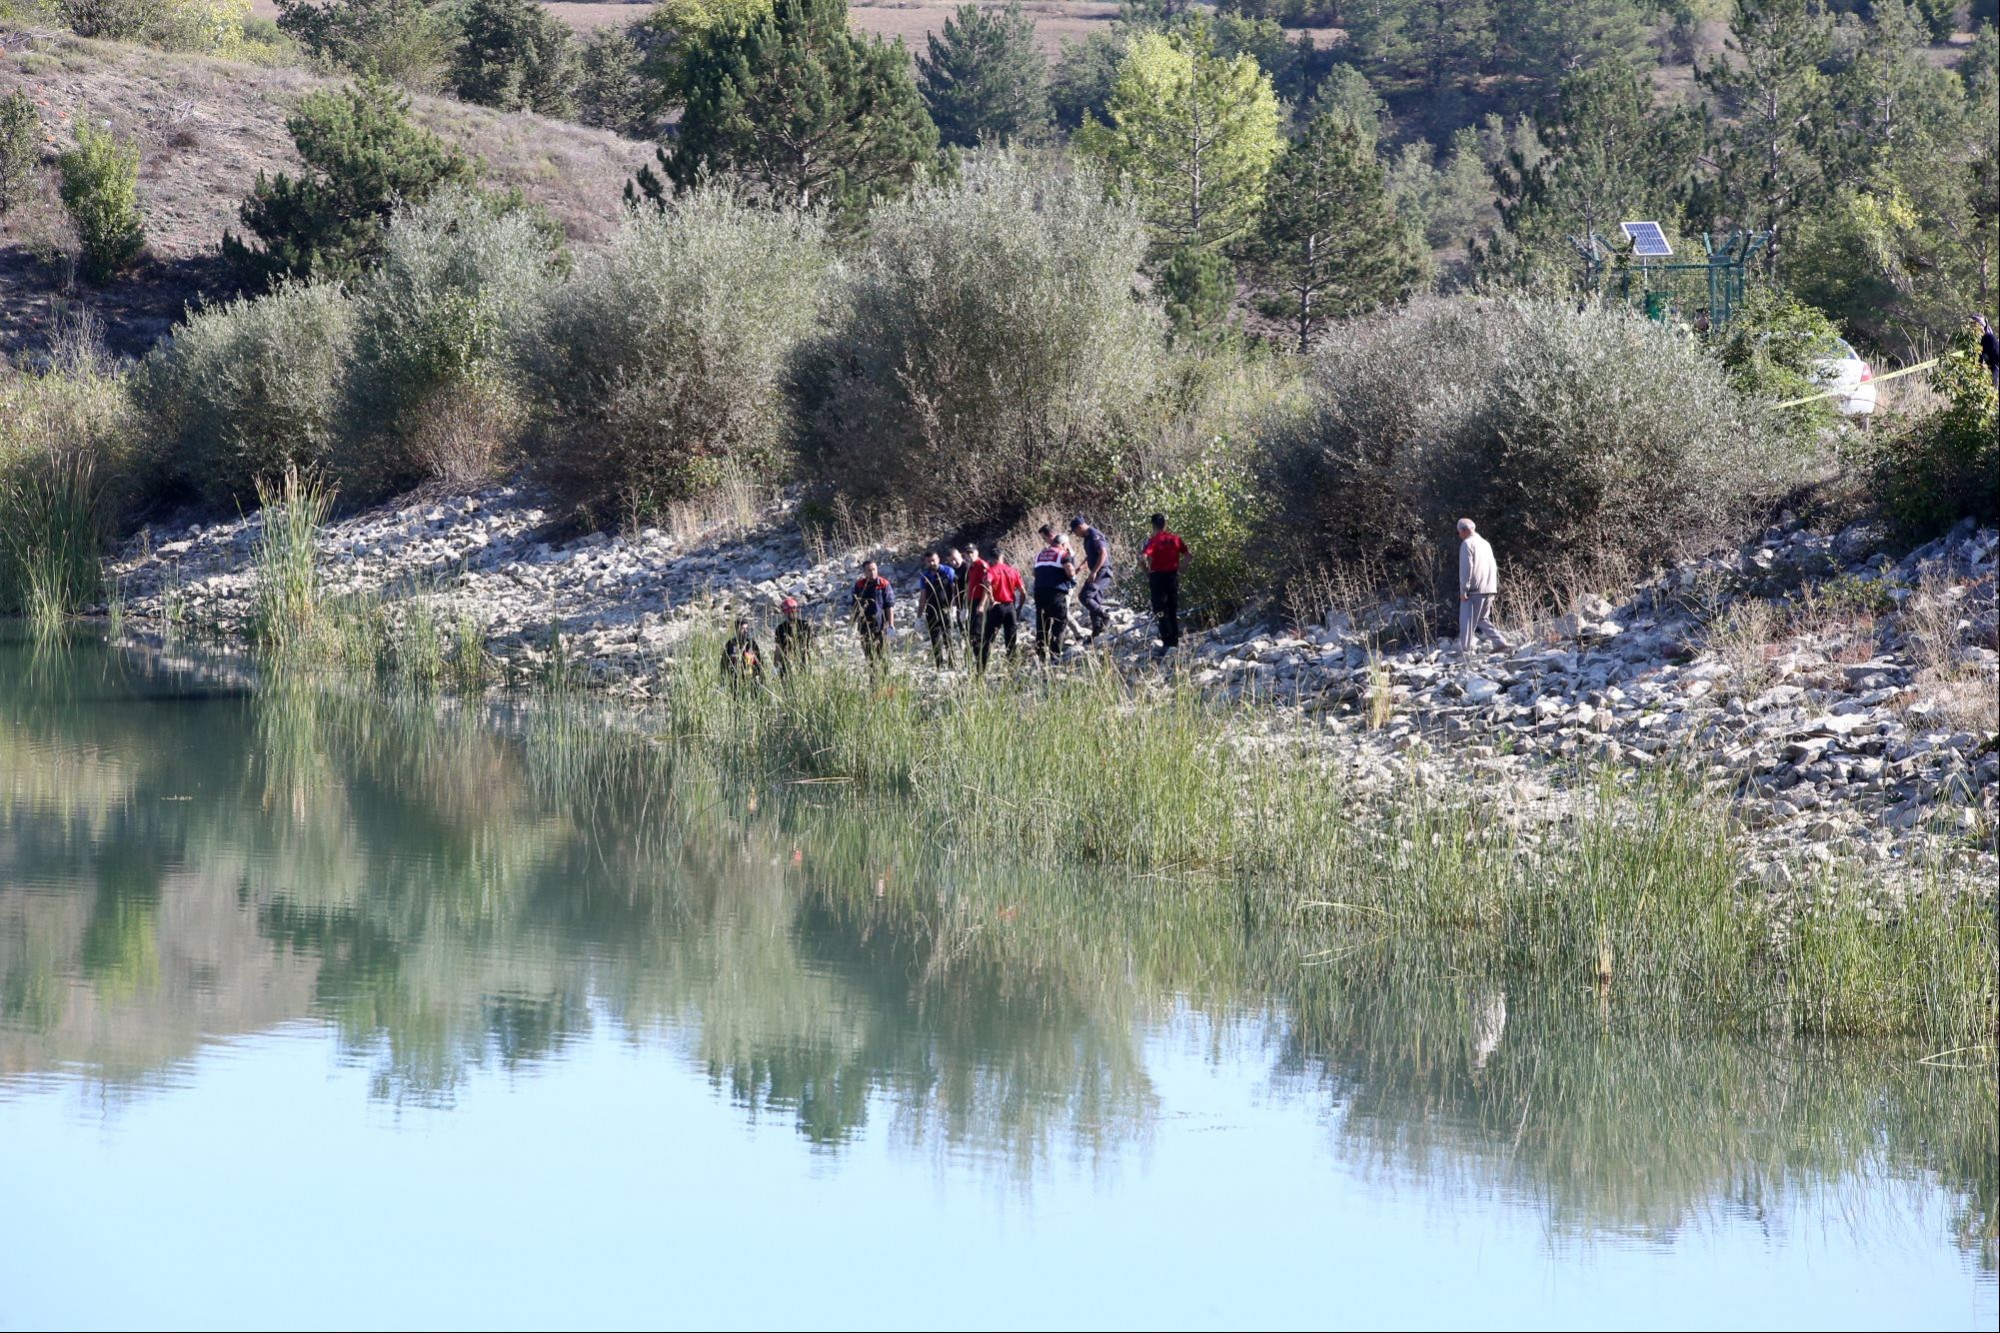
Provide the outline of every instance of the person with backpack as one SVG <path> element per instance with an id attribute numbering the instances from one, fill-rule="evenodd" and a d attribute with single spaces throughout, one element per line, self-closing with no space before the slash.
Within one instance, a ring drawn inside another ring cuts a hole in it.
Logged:
<path id="1" fill-rule="evenodd" d="M 1007 561 L 1003 550 L 996 547 L 990 563 L 979 577 L 982 590 L 981 603 L 976 613 L 981 624 L 978 655 L 978 667 L 983 671 L 987 664 L 993 639 L 1003 633 L 1009 662 L 1015 658 L 1019 611 L 1024 585 L 1022 577 Z"/>
<path id="2" fill-rule="evenodd" d="M 936 667 L 942 670 L 954 656 L 951 649 L 952 619 L 958 596 L 957 578 L 953 570 L 942 563 L 938 554 L 933 550 L 927 554 L 924 567 L 919 576 L 919 611 L 927 631 Z"/>
<path id="3" fill-rule="evenodd" d="M 1112 590 L 1113 578 L 1109 544 L 1105 536 L 1081 515 L 1071 519 L 1070 530 L 1081 541 L 1083 550 L 1083 575 L 1078 599 L 1088 616 L 1088 637 L 1085 644 L 1094 644 L 1108 625 L 1109 618 L 1104 606 L 1104 597 Z"/>
<path id="4" fill-rule="evenodd" d="M 1154 652 L 1156 660 L 1175 650 L 1180 638 L 1179 615 L 1179 570 L 1189 551 L 1183 539 L 1168 529 L 1165 513 L 1157 512 L 1151 515 L 1152 534 L 1142 549 L 1142 555 L 1147 564 L 1150 600 L 1161 644 Z"/>
<path id="5" fill-rule="evenodd" d="M 722 671 L 724 679 L 734 688 L 744 689 L 763 680 L 763 670 L 761 649 L 750 632 L 748 619 L 740 616 L 734 620 L 732 636 L 725 642 L 722 657 Z"/>
<path id="6" fill-rule="evenodd" d="M 1035 646 L 1038 659 L 1046 663 L 1060 656 L 1068 620 L 1068 598 L 1075 584 L 1075 560 L 1051 525 L 1043 525 L 1038 531 L 1045 544 L 1035 558 L 1032 569 L 1035 615 Z"/>
<path id="7" fill-rule="evenodd" d="M 865 658 L 871 666 L 879 670 L 885 665 L 886 639 L 893 630 L 894 591 L 890 581 L 880 575 L 877 561 L 870 560 L 863 563 L 861 576 L 856 580 L 851 593 L 852 610 Z"/>
<path id="8" fill-rule="evenodd" d="M 781 619 L 774 633 L 775 647 L 775 661 L 780 679 L 788 676 L 793 669 L 803 667 L 811 651 L 814 632 L 812 626 L 800 619 L 800 605 L 795 597 L 786 596 L 781 603 Z"/>

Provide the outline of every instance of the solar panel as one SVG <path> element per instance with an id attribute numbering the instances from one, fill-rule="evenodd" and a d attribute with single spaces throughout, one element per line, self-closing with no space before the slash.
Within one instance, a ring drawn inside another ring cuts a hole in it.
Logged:
<path id="1" fill-rule="evenodd" d="M 1637 257 L 1671 257 L 1673 251 L 1657 221 L 1633 221 L 1621 223 L 1621 228 L 1632 243 L 1632 254 Z"/>

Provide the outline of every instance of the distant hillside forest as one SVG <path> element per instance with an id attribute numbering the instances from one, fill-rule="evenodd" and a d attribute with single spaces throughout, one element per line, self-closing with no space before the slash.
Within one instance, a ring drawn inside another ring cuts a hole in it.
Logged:
<path id="1" fill-rule="evenodd" d="M 1874 506 L 1912 533 L 1996 510 L 1993 378 L 1980 368 L 1973 317 L 1993 315 L 2000 234 L 2000 48 L 1991 0 L 1233 0 L 1223 8 L 1150 0 L 1080 13 L 1055 3 L 939 8 L 915 49 L 854 22 L 845 0 L 674 0 L 580 29 L 533 0 L 276 0 L 271 19 L 238 0 L 0 0 L 0 338 L 17 366 L 0 384 L 0 483 L 82 457 L 80 510 L 110 529 L 168 505 L 247 506 L 302 468 L 359 504 L 423 484 L 530 475 L 583 523 L 640 522 L 745 486 L 807 486 L 807 515 L 990 534 L 1084 505 L 1129 515 L 1168 505 L 1211 555 L 1212 605 L 1341 566 L 1421 584 L 1439 523 L 1464 503 L 1518 527 L 1544 565 L 1656 558 L 1727 535 L 1807 489 Z M 1882 395 L 1884 427 L 1823 390 L 1842 335 L 1868 359 L 1858 383 L 1898 366 L 1925 371 Z M 1744 238 L 1740 291 L 1702 268 L 1707 239 Z M 1621 223 L 1651 221 L 1684 269 L 1634 251 Z M 87 559 L 73 587 L 50 606 L 90 597 Z M 19 505 L 54 504 L 24 481 Z"/>
<path id="2" fill-rule="evenodd" d="M 1995 302 L 1996 2 L 1948 0 L 1225 0 L 1217 9 L 1176 0 L 1128 0 L 1108 24 L 1101 5 L 918 7 L 927 31 L 916 50 L 852 32 L 842 0 L 672 0 L 609 23 L 619 6 L 540 6 L 529 0 L 275 0 L 275 20 L 251 17 L 245 0 L 0 0 L 0 22 L 373 79 L 506 112 L 530 112 L 664 145 L 654 185 L 733 176 L 775 198 L 833 206 L 850 220 L 980 145 L 1025 144 L 1098 167 L 1142 208 L 1153 236 L 1151 263 L 1182 326 L 1236 317 L 1253 329 L 1313 341 L 1311 306 L 1334 318 L 1413 291 L 1583 280 L 1577 238 L 1594 232 L 1615 249 L 1622 220 L 1657 220 L 1685 256 L 1706 233 L 1769 232 L 1757 263 L 1877 353 L 1910 359 Z M 1342 238 L 1326 292 L 1271 259 L 1259 226 L 1290 189 L 1334 190 L 1365 236 Z M 41 103 L 72 56 L 41 57 L 21 30 L 0 79 Z M 1099 28 L 1047 55 L 1036 26 Z M 1315 171 L 1272 171 L 1285 146 L 1311 150 Z M 583 32 L 557 17 L 573 8 L 591 15 Z"/>

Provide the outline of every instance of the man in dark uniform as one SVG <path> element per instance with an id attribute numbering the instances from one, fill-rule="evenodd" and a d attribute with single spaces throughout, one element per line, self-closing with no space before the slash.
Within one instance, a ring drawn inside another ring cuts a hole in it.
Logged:
<path id="1" fill-rule="evenodd" d="M 1035 629 L 1036 656 L 1045 663 L 1060 656 L 1068 620 L 1068 599 L 1075 582 L 1075 560 L 1052 525 L 1044 525 L 1039 531 L 1044 543 L 1032 566 L 1032 592 L 1036 616 Z"/>
<path id="2" fill-rule="evenodd" d="M 958 598 L 956 573 L 941 562 L 937 552 L 928 553 L 919 580 L 919 611 L 925 625 L 933 652 L 935 666 L 942 669 L 953 656 L 951 649 L 952 619 Z"/>
<path id="3" fill-rule="evenodd" d="M 893 627 L 894 590 L 888 580 L 880 575 L 877 562 L 870 560 L 864 563 L 861 576 L 852 588 L 852 608 L 865 656 L 870 665 L 879 669 L 884 665 L 886 640 Z"/>
<path id="4" fill-rule="evenodd" d="M 1083 571 L 1078 599 L 1088 616 L 1089 633 L 1087 643 L 1094 644 L 1108 624 L 1108 615 L 1104 606 L 1104 597 L 1112 590 L 1113 576 L 1108 542 L 1102 533 L 1080 516 L 1072 518 L 1070 532 L 1081 540 L 1083 551 Z"/>

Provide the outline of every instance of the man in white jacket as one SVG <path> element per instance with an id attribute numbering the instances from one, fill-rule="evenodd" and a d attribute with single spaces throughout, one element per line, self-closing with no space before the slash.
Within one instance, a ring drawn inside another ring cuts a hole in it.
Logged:
<path id="1" fill-rule="evenodd" d="M 1460 650 L 1462 656 L 1470 656 L 1476 636 L 1488 639 L 1504 651 L 1512 645 L 1490 621 L 1490 613 L 1497 590 L 1497 565 L 1490 544 L 1477 533 L 1475 523 L 1470 518 L 1461 518 L 1456 525 L 1461 542 L 1459 557 L 1460 616 Z"/>

